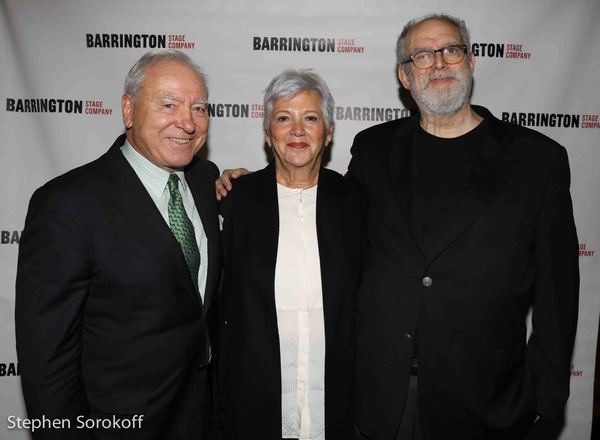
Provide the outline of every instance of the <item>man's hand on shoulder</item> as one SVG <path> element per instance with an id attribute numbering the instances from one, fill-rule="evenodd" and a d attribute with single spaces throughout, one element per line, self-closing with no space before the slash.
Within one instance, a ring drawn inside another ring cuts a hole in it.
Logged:
<path id="1" fill-rule="evenodd" d="M 233 181 L 243 175 L 249 174 L 251 172 L 244 168 L 237 168 L 233 169 L 225 169 L 220 177 L 216 179 L 215 184 L 216 197 L 218 201 L 219 201 L 226 197 L 229 191 L 232 189 Z"/>

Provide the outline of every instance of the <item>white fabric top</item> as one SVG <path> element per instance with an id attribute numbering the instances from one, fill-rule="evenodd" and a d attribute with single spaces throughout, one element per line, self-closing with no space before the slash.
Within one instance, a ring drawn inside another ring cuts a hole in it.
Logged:
<path id="1" fill-rule="evenodd" d="M 126 140 L 121 150 L 125 158 L 132 167 L 151 197 L 168 226 L 169 226 L 168 211 L 168 203 L 170 198 L 170 194 L 167 184 L 170 173 L 151 162 L 141 154 Z M 207 276 L 208 260 L 207 239 L 200 216 L 198 212 L 191 192 L 185 179 L 185 175 L 183 171 L 176 171 L 179 178 L 178 187 L 180 191 L 185 211 L 192 223 L 200 255 L 200 264 L 198 276 L 198 289 L 202 299 L 204 302 L 204 298 Z"/>
<path id="2" fill-rule="evenodd" d="M 307 189 L 291 189 L 278 184 L 279 222 L 279 237 L 275 276 L 275 297 L 281 357 L 282 397 L 282 437 L 304 440 L 325 440 L 324 410 L 324 386 L 325 340 L 320 264 L 316 225 L 316 202 L 317 186 Z"/>

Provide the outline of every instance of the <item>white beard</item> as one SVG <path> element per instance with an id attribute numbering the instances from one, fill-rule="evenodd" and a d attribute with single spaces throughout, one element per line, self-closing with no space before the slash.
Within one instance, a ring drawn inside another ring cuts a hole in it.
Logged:
<path id="1" fill-rule="evenodd" d="M 466 64 L 465 67 L 461 72 L 435 72 L 428 76 L 420 79 L 415 79 L 412 71 L 409 71 L 409 78 L 411 82 L 418 81 L 419 85 L 418 90 L 411 90 L 411 94 L 418 106 L 421 113 L 433 115 L 447 116 L 456 113 L 469 99 L 471 93 L 473 76 Z M 451 86 L 443 90 L 435 91 L 429 85 L 430 79 L 451 78 L 457 80 Z"/>

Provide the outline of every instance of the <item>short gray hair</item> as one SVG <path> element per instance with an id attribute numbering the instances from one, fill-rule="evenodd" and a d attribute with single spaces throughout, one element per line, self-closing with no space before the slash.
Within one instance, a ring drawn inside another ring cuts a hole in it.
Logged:
<path id="1" fill-rule="evenodd" d="M 172 49 L 156 49 L 145 53 L 132 67 L 126 77 L 124 87 L 124 93 L 132 97 L 133 101 L 137 100 L 139 90 L 144 80 L 145 74 L 148 68 L 157 62 L 168 61 L 179 63 L 187 66 L 196 72 L 201 79 L 206 89 L 207 87 L 207 81 L 206 76 L 198 65 L 193 62 L 189 56 L 181 51 Z"/>
<path id="2" fill-rule="evenodd" d="M 461 19 L 444 13 L 440 13 L 436 14 L 431 14 L 409 21 L 404 27 L 397 41 L 396 48 L 397 65 L 403 67 L 408 74 L 408 64 L 403 64 L 408 60 L 410 55 L 407 50 L 406 45 L 406 38 L 408 34 L 413 28 L 422 23 L 429 20 L 437 20 L 445 22 L 457 28 L 461 39 L 462 44 L 467 45 L 467 56 L 471 56 L 470 38 L 470 34 L 463 19 Z"/>
<path id="3" fill-rule="evenodd" d="M 273 106 L 276 100 L 283 97 L 291 99 L 302 92 L 309 91 L 315 91 L 320 95 L 321 101 L 321 109 L 325 119 L 325 124 L 328 129 L 333 129 L 334 125 L 334 99 L 325 81 L 315 72 L 309 69 L 304 69 L 298 70 L 288 69 L 273 78 L 265 90 L 264 99 L 264 110 L 263 125 L 265 130 L 269 129 L 269 124 L 273 110 Z"/>

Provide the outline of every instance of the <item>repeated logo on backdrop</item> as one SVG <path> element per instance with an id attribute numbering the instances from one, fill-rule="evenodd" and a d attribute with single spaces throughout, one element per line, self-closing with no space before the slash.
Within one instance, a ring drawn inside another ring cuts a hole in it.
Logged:
<path id="1" fill-rule="evenodd" d="M 354 54 L 361 54 L 365 52 L 365 47 L 360 45 L 358 41 L 354 38 L 346 37 L 342 38 L 320 37 L 294 37 L 272 36 L 252 36 L 252 47 L 254 51 L 287 52 L 310 52 Z"/>
<path id="2" fill-rule="evenodd" d="M 580 243 L 579 246 L 579 256 L 582 257 L 594 257 L 595 255 L 595 249 L 587 243 Z"/>
<path id="3" fill-rule="evenodd" d="M 7 362 L 9 363 L 0 362 L 0 378 L 4 377 L 15 376 L 20 376 L 19 364 L 15 362 Z"/>
<path id="4" fill-rule="evenodd" d="M 192 40 L 185 34 L 125 34 L 103 33 L 85 33 L 86 47 L 91 48 L 135 48 L 158 49 L 162 48 L 177 49 L 194 49 L 197 43 Z"/>
<path id="5" fill-rule="evenodd" d="M 570 372 L 570 376 L 573 378 L 574 377 L 583 377 L 583 370 L 580 370 L 576 368 L 575 364 L 571 364 Z"/>
<path id="6" fill-rule="evenodd" d="M 502 112 L 501 119 L 504 121 L 524 126 L 533 127 L 585 128 L 600 128 L 600 115 L 596 114 L 570 114 L 535 112 L 516 112 Z M 477 42 L 471 44 L 471 51 L 476 57 L 498 58 L 524 60 L 531 60 L 533 57 L 532 51 L 528 50 L 525 44 L 514 42 L 509 43 L 487 42 Z"/>
<path id="7" fill-rule="evenodd" d="M 509 59 L 526 60 L 530 60 L 532 57 L 532 52 L 528 51 L 523 43 L 472 43 L 471 50 L 474 55 L 478 57 L 503 58 Z"/>
<path id="8" fill-rule="evenodd" d="M 43 113 L 83 113 L 83 101 L 63 98 L 6 98 L 6 111 L 10 112 Z"/>
<path id="9" fill-rule="evenodd" d="M 22 231 L 16 230 L 0 230 L 0 245 L 18 245 L 20 240 L 21 234 Z"/>
<path id="10" fill-rule="evenodd" d="M 572 114 L 552 113 L 530 112 L 501 112 L 501 120 L 508 122 L 524 126 L 533 127 L 549 127 L 572 128 L 582 128 L 586 129 L 593 128 L 600 128 L 600 122 L 599 115 L 595 114 Z"/>
<path id="11" fill-rule="evenodd" d="M 411 110 L 404 108 L 372 107 L 348 106 L 336 106 L 334 116 L 335 120 L 340 121 L 346 120 L 355 121 L 378 122 L 383 122 L 406 117 L 411 115 Z M 263 118 L 264 114 L 263 104 L 233 103 L 210 103 L 208 106 L 208 112 L 210 117 L 223 118 Z"/>
<path id="12" fill-rule="evenodd" d="M 372 122 L 383 122 L 406 117 L 411 116 L 411 110 L 404 108 L 369 107 L 349 106 L 336 106 L 335 111 L 335 119 L 338 120 L 363 121 Z"/>
<path id="13" fill-rule="evenodd" d="M 88 99 L 84 100 L 80 99 L 54 98 L 18 98 L 10 97 L 6 99 L 6 104 L 5 108 L 7 112 L 26 113 L 56 113 L 79 114 L 90 116 L 107 116 L 112 115 L 113 109 L 105 106 L 103 100 L 95 99 Z"/>
<path id="14" fill-rule="evenodd" d="M 263 118 L 263 104 L 233 103 L 208 103 L 208 112 L 210 117 L 223 118 Z"/>

